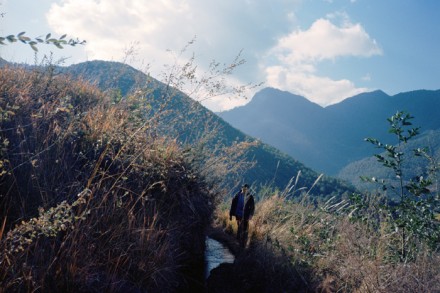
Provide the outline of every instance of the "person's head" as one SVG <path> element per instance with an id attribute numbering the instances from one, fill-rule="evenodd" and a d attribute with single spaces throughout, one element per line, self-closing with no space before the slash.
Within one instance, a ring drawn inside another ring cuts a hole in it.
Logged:
<path id="1" fill-rule="evenodd" d="M 249 185 L 248 184 L 244 184 L 242 187 L 243 192 L 247 192 L 249 189 Z"/>

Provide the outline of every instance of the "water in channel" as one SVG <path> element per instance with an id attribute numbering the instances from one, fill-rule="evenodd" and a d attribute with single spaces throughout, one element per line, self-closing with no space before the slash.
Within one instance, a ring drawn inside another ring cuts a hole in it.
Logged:
<path id="1" fill-rule="evenodd" d="M 206 242 L 205 261 L 206 265 L 205 274 L 205 278 L 209 277 L 211 270 L 217 267 L 222 263 L 234 263 L 234 255 L 230 252 L 228 248 L 221 243 L 209 237 L 206 237 Z"/>

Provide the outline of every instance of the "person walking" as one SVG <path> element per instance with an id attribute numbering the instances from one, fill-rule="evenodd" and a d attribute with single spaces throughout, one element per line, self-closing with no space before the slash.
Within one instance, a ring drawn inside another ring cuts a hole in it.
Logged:
<path id="1" fill-rule="evenodd" d="M 238 229 L 237 232 L 237 238 L 240 244 L 240 247 L 244 248 L 247 242 L 249 222 L 253 215 L 255 210 L 255 204 L 254 197 L 249 191 L 249 184 L 244 184 L 241 189 L 234 197 L 232 200 L 229 216 L 230 220 L 232 220 L 233 215 L 237 222 Z"/>

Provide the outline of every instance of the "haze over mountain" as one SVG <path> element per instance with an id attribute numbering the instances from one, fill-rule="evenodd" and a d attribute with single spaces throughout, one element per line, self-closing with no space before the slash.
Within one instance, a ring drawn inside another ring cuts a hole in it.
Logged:
<path id="1" fill-rule="evenodd" d="M 421 127 L 422 131 L 440 129 L 440 117 L 437 113 L 440 109 L 440 90 L 433 91 L 419 90 L 390 96 L 380 90 L 357 95 L 341 102 L 324 108 L 307 100 L 306 98 L 273 88 L 265 88 L 256 94 L 249 104 L 217 114 L 235 127 L 252 136 L 259 138 L 264 142 L 274 146 L 316 170 L 334 175 L 345 166 L 354 161 L 370 156 L 374 153 L 374 148 L 363 140 L 367 137 L 373 137 L 392 144 L 397 142 L 389 141 L 388 126 L 386 119 L 400 110 L 406 111 L 415 117 L 413 124 Z"/>

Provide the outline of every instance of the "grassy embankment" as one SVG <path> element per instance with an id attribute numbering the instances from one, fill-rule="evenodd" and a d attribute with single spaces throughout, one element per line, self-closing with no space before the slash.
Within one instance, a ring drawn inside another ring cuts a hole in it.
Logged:
<path id="1" fill-rule="evenodd" d="M 251 222 L 247 249 L 238 254 L 229 282 L 241 287 L 241 292 L 440 292 L 440 254 L 416 239 L 414 244 L 413 259 L 402 263 L 397 256 L 400 239 L 399 235 L 387 218 L 381 218 L 379 228 L 373 228 L 368 221 L 357 221 L 350 217 L 349 212 L 334 212 L 342 205 L 334 206 L 329 203 L 316 207 L 305 198 L 301 201 L 295 202 L 285 199 L 282 191 L 265 197 L 256 205 L 256 213 Z M 236 223 L 229 221 L 227 205 L 217 211 L 217 224 L 231 234 L 236 233 Z"/>
<path id="2" fill-rule="evenodd" d="M 31 71 L 14 68 L 0 68 L 0 156 L 0 291 L 40 292 L 115 292 L 135 290 L 168 292 L 202 288 L 204 231 L 210 221 L 216 195 L 209 190 L 201 177 L 189 165 L 181 148 L 174 140 L 163 137 L 149 137 L 145 117 L 128 100 L 117 101 L 83 81 L 74 81 L 62 76 L 55 76 L 50 67 Z"/>

